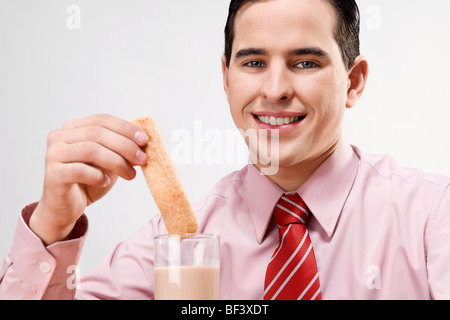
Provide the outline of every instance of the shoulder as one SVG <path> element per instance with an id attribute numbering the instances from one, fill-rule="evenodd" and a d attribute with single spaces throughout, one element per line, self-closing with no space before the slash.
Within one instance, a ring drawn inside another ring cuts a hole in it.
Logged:
<path id="1" fill-rule="evenodd" d="M 352 147 L 360 160 L 360 169 L 367 174 L 372 175 L 384 180 L 401 184 L 409 184 L 424 185 L 438 189 L 443 190 L 447 189 L 450 185 L 450 177 L 442 175 L 430 173 L 420 169 L 401 166 L 397 162 L 392 156 L 384 154 L 366 154 L 356 147 Z"/>
<path id="2" fill-rule="evenodd" d="M 432 221 L 438 216 L 440 212 L 447 212 L 446 215 L 450 215 L 450 209 L 448 206 L 448 200 L 450 191 L 450 178 L 446 176 L 427 172 L 419 169 L 400 166 L 391 155 L 380 155 L 366 154 L 354 147 L 355 152 L 360 159 L 360 164 L 358 176 L 355 182 L 358 186 L 358 190 L 357 195 L 365 199 L 372 199 L 369 203 L 377 202 L 385 208 L 386 212 L 409 216 L 413 215 L 417 218 L 421 217 L 424 223 Z"/>

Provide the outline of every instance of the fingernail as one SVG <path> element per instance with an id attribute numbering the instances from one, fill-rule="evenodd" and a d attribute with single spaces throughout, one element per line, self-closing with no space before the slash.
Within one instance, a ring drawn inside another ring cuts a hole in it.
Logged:
<path id="1" fill-rule="evenodd" d="M 106 187 L 104 188 L 108 187 L 111 181 L 112 180 L 108 177 L 110 176 L 105 175 L 104 178 L 103 187 Z"/>
<path id="2" fill-rule="evenodd" d="M 145 145 L 143 144 L 147 143 L 148 139 L 147 135 L 144 132 L 138 131 L 135 134 L 135 141 L 140 145 Z"/>
<path id="3" fill-rule="evenodd" d="M 132 167 L 130 167 L 128 175 L 129 175 L 129 179 L 131 180 L 135 178 L 136 174 L 136 170 Z"/>
<path id="4" fill-rule="evenodd" d="M 144 164 L 146 162 L 147 158 L 146 154 L 141 150 L 138 150 L 136 153 L 136 158 L 139 163 L 143 163 Z"/>

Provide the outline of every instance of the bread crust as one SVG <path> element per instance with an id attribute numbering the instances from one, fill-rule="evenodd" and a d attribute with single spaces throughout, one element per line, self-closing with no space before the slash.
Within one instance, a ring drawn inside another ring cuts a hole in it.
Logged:
<path id="1" fill-rule="evenodd" d="M 149 137 L 148 144 L 143 148 L 147 156 L 147 164 L 141 167 L 151 193 L 157 206 L 160 211 L 169 234 L 197 233 L 198 224 L 197 220 L 169 155 L 167 151 L 155 121 L 151 116 L 144 116 L 134 119 L 132 122 L 144 130 Z"/>

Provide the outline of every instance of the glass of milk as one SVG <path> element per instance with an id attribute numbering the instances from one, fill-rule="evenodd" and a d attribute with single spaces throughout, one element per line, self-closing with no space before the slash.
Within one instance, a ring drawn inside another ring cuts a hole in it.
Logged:
<path id="1" fill-rule="evenodd" d="M 219 236 L 208 234 L 174 234 L 170 235 L 159 235 L 154 238 L 155 268 L 155 300 L 219 300 L 219 294 L 220 263 L 219 246 Z"/>

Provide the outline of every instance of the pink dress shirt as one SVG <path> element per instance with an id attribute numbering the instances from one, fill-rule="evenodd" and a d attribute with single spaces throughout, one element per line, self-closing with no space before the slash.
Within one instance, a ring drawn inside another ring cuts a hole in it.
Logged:
<path id="1" fill-rule="evenodd" d="M 450 299 L 450 178 L 399 167 L 391 157 L 367 155 L 342 141 L 337 150 L 310 178 L 298 191 L 314 215 L 309 223 L 309 231 L 315 251 L 323 299 Z M 10 253 L 6 257 L 0 272 L 0 298 L 15 299 L 65 298 L 70 299 L 152 299 L 154 290 L 153 255 L 153 236 L 166 232 L 161 216 L 157 215 L 131 238 L 118 244 L 100 265 L 82 278 L 77 288 L 73 285 L 71 267 L 77 264 L 87 232 L 87 219 L 84 215 L 76 225 L 73 239 L 45 247 L 26 225 L 36 204 L 24 208 L 20 217 Z M 266 266 L 278 241 L 278 231 L 273 221 L 272 212 L 283 191 L 251 165 L 220 180 L 203 201 L 194 207 L 199 223 L 199 232 L 219 234 L 221 241 L 221 274 L 220 299 L 263 299 Z"/>

